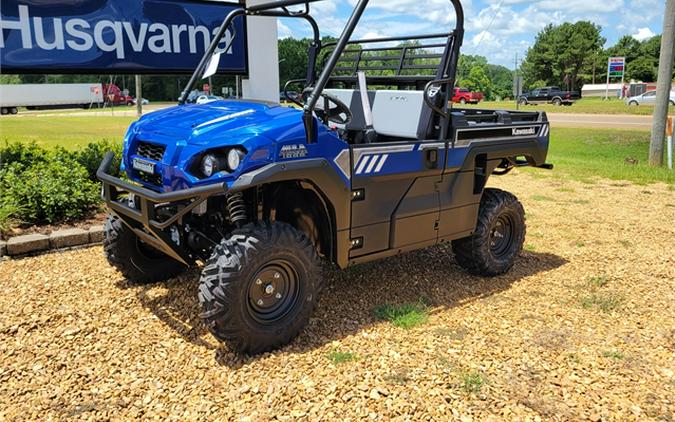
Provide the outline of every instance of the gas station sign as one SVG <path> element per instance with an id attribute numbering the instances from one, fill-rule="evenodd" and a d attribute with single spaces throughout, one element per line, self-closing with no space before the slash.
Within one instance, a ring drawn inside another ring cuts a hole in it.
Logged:
<path id="1" fill-rule="evenodd" d="M 609 77 L 623 78 L 625 74 L 625 57 L 610 57 L 608 61 L 608 71 Z"/>

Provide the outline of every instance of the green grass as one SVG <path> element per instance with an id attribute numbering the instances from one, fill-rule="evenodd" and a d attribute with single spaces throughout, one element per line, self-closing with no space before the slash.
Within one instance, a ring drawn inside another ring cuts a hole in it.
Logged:
<path id="1" fill-rule="evenodd" d="M 593 293 L 582 297 L 580 301 L 581 306 L 585 309 L 596 309 L 605 312 L 610 312 L 619 308 L 623 302 L 623 298 L 617 294 L 609 292 L 601 292 L 597 293 Z"/>
<path id="2" fill-rule="evenodd" d="M 600 288 L 605 287 L 608 285 L 609 281 L 608 276 L 604 274 L 603 275 L 595 276 L 589 278 L 588 280 L 589 284 L 591 287 Z"/>
<path id="3" fill-rule="evenodd" d="M 626 356 L 620 352 L 614 351 L 603 351 L 602 356 L 606 358 L 610 358 L 618 360 L 623 360 Z"/>
<path id="4" fill-rule="evenodd" d="M 480 372 L 473 371 L 462 375 L 462 388 L 468 393 L 478 393 L 486 382 L 485 378 Z"/>
<path id="5" fill-rule="evenodd" d="M 0 119 L 0 142 L 29 142 L 34 141 L 41 146 L 51 148 L 57 146 L 61 146 L 67 149 L 73 149 L 79 146 L 83 146 L 91 142 L 107 139 L 121 142 L 128 126 L 137 118 L 133 117 L 111 116 L 79 116 L 75 117 L 63 116 L 30 116 L 4 117 Z"/>
<path id="6" fill-rule="evenodd" d="M 400 305 L 384 304 L 374 309 L 375 318 L 388 321 L 398 327 L 405 329 L 409 329 L 422 324 L 428 320 L 428 309 L 423 303 L 410 303 L 406 304 Z"/>
<path id="7" fill-rule="evenodd" d="M 648 164 L 648 155 L 650 136 L 649 132 L 641 131 L 608 130 L 565 128 L 553 128 L 549 155 L 547 161 L 556 165 L 553 174 L 564 173 L 565 177 L 569 177 L 583 182 L 592 183 L 596 177 L 634 182 L 640 184 L 663 182 L 675 185 L 675 172 L 663 167 L 653 167 Z M 526 168 L 525 171 L 539 173 L 544 170 Z M 632 164 L 633 160 L 637 160 L 637 164 Z"/>
<path id="8" fill-rule="evenodd" d="M 585 98 L 580 100 L 571 106 L 561 106 L 557 107 L 549 104 L 543 105 L 533 105 L 521 106 L 519 110 L 528 111 L 544 111 L 552 113 L 568 113 L 591 114 L 619 114 L 642 115 L 652 115 L 655 107 L 646 105 L 638 106 L 629 106 L 625 104 L 623 100 L 615 99 L 610 99 L 608 102 L 601 98 Z M 497 109 L 516 110 L 516 105 L 514 101 L 487 101 L 474 105 L 466 105 L 466 106 L 454 105 L 459 108 Z M 671 106 L 670 111 L 671 114 L 675 113 L 675 107 Z"/>
<path id="9" fill-rule="evenodd" d="M 335 350 L 328 353 L 327 357 L 331 362 L 335 364 L 339 364 L 358 360 L 358 355 L 350 352 L 342 352 Z"/>

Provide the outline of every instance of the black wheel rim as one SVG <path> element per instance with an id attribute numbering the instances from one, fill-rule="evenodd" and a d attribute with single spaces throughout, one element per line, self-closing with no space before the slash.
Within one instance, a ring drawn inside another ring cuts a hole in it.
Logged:
<path id="1" fill-rule="evenodd" d="M 273 260 L 262 267 L 249 282 L 248 295 L 248 311 L 252 318 L 263 324 L 272 324 L 288 315 L 296 305 L 300 296 L 299 279 L 298 274 L 293 265 L 285 260 Z"/>
<path id="2" fill-rule="evenodd" d="M 495 222 L 490 232 L 490 244 L 491 252 L 497 257 L 502 257 L 508 254 L 513 243 L 513 229 L 514 225 L 511 217 L 507 215 L 500 215 Z"/>

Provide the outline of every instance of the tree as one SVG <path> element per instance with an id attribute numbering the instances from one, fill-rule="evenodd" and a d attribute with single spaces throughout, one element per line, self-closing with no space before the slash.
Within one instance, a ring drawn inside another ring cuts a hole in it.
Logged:
<path id="1" fill-rule="evenodd" d="M 299 40 L 291 38 L 285 38 L 278 41 L 279 56 L 280 88 L 282 88 L 288 80 L 295 79 L 301 79 L 306 78 L 308 54 L 308 48 L 310 43 L 310 39 L 303 39 Z"/>
<path id="2" fill-rule="evenodd" d="M 560 85 L 573 90 L 586 78 L 582 77 L 592 67 L 595 55 L 600 52 L 606 40 L 601 35 L 601 27 L 591 22 L 585 21 L 581 21 L 574 23 L 564 23 L 558 26 L 550 24 L 543 29 L 536 37 L 534 45 L 529 49 L 523 65 L 525 83 L 529 86 L 535 82 L 542 80 L 551 85 Z"/>
<path id="3" fill-rule="evenodd" d="M 488 63 L 487 59 L 485 57 L 476 55 L 460 55 L 458 62 L 457 69 L 457 73 L 456 80 L 461 81 L 469 77 L 470 71 L 476 66 L 487 67 Z"/>
<path id="4" fill-rule="evenodd" d="M 513 71 L 503 66 L 499 65 L 487 64 L 487 72 L 492 84 L 492 97 L 488 99 L 492 100 L 498 97 L 502 99 L 513 95 Z"/>
<path id="5" fill-rule="evenodd" d="M 492 98 L 492 82 L 486 72 L 484 66 L 475 65 L 477 66 L 472 67 L 467 78 L 463 79 L 461 83 L 463 87 L 468 89 L 472 91 L 481 92 L 488 98 Z"/>
<path id="6" fill-rule="evenodd" d="M 651 82 L 656 80 L 657 68 L 654 64 L 653 58 L 645 56 L 642 56 L 628 63 L 626 72 L 628 80 L 632 80 L 646 82 Z"/>

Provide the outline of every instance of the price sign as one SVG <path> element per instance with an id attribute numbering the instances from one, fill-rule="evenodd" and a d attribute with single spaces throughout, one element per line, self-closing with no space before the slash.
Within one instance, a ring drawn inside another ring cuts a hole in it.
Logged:
<path id="1" fill-rule="evenodd" d="M 610 57 L 608 64 L 608 71 L 609 77 L 613 77 L 622 78 L 625 73 L 625 57 Z"/>

